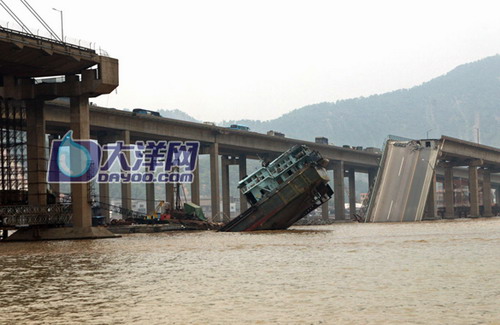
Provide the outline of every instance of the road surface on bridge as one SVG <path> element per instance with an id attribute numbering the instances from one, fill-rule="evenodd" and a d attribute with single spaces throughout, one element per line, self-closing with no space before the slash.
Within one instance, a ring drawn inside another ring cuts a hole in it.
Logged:
<path id="1" fill-rule="evenodd" d="M 381 174 L 375 185 L 373 194 L 375 198 L 372 202 L 368 212 L 370 221 L 381 222 L 418 221 L 422 219 L 424 209 L 438 153 L 437 142 L 433 141 L 389 141 L 386 146 L 384 157 L 381 167 Z"/>

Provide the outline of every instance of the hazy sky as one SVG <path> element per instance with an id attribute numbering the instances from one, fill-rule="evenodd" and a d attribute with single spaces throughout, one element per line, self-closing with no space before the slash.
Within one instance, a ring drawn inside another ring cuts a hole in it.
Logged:
<path id="1" fill-rule="evenodd" d="M 309 104 L 381 93 L 414 86 L 447 72 L 458 65 L 500 53 L 500 1 L 494 1 L 289 1 L 258 0 L 246 1 L 188 1 L 99 1 L 27 0 L 54 30 L 60 34 L 60 17 L 53 7 L 64 11 L 64 35 L 97 43 L 120 62 L 120 85 L 117 92 L 90 100 L 104 106 L 118 108 L 179 109 L 202 121 L 216 121 L 245 118 L 267 120 Z M 18 0 L 4 0 L 28 26 L 40 26 Z M 0 7 L 0 21 L 13 21 Z"/>

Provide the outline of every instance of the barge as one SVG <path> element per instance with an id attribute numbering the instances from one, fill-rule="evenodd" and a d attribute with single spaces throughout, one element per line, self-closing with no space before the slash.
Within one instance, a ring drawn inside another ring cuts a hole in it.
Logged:
<path id="1" fill-rule="evenodd" d="M 323 158 L 319 152 L 310 149 L 304 145 L 298 145 L 289 149 L 273 161 L 240 181 L 238 187 L 244 195 L 251 206 L 241 214 L 223 226 L 219 231 L 230 232 L 264 230 L 275 230 L 286 229 L 330 199 L 334 193 L 328 183 L 329 179 L 325 168 L 328 164 L 328 160 Z"/>

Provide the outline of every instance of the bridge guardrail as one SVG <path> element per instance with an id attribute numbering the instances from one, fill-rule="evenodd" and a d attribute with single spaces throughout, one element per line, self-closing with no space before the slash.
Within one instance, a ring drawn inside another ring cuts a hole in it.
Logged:
<path id="1" fill-rule="evenodd" d="M 68 204 L 52 204 L 54 205 L 40 206 L 31 206 L 27 205 L 11 206 L 6 206 L 0 207 L 0 226 L 11 226 L 15 227 L 33 225 L 64 225 L 70 223 L 72 215 L 72 207 Z"/>

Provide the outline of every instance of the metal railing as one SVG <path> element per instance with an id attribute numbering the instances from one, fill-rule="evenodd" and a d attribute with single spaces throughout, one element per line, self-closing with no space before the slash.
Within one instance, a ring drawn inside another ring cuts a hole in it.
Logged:
<path id="1" fill-rule="evenodd" d="M 30 31 L 37 34 L 31 34 L 27 32 L 17 23 L 0 20 L 0 28 L 19 35 L 32 38 L 46 41 L 53 42 L 78 49 L 88 51 L 90 50 L 101 56 L 109 57 L 108 52 L 103 49 L 95 42 L 91 42 L 79 39 L 77 39 L 65 36 L 62 42 L 56 39 L 46 31 L 44 29 L 40 29 L 30 28 Z"/>
<path id="2" fill-rule="evenodd" d="M 40 225 L 65 225 L 70 223 L 72 215 L 72 207 L 68 204 L 52 204 L 54 205 L 40 206 L 19 205 L 17 206 L 6 206 L 0 207 L 0 226 L 10 226 L 14 227 Z"/>

